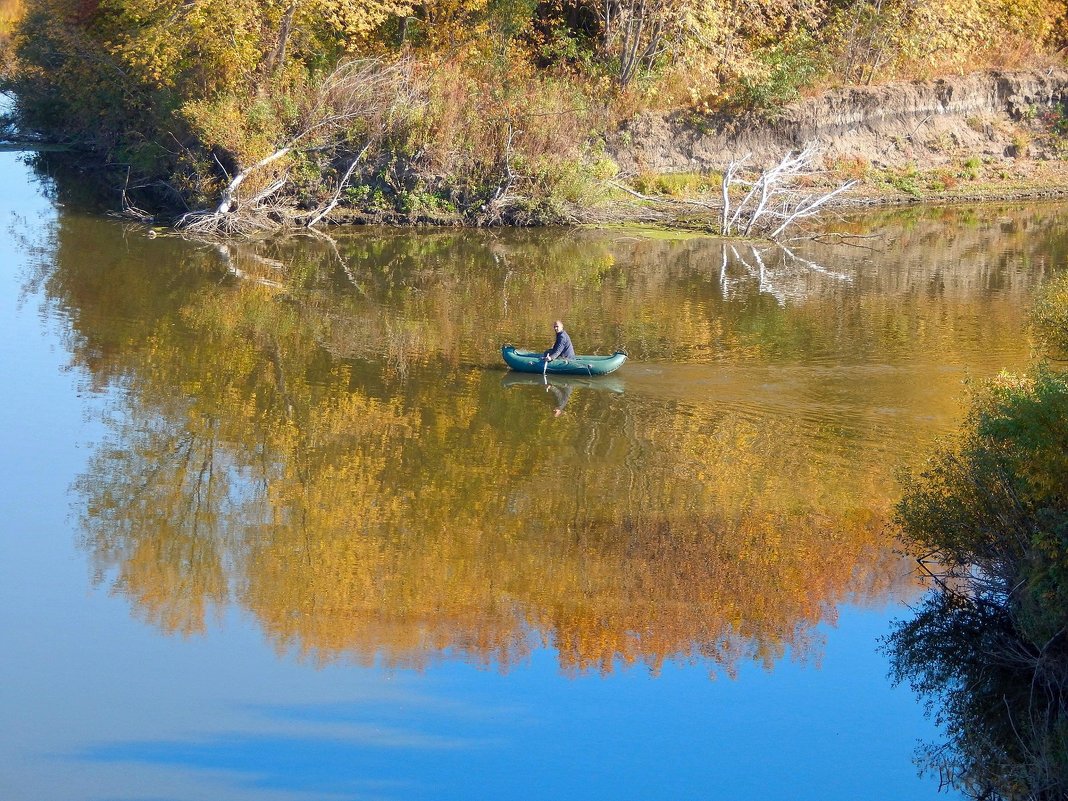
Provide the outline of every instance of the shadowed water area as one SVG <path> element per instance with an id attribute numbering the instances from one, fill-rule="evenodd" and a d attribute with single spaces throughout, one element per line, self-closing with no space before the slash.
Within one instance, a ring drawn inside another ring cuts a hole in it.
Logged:
<path id="1" fill-rule="evenodd" d="M 0 673 L 17 724 L 2 743 L 19 758 L 0 771 L 17 798 L 230 799 L 261 798 L 934 798 L 938 782 L 914 777 L 913 743 L 935 733 L 909 693 L 889 687 L 876 640 L 917 591 L 910 562 L 894 552 L 889 522 L 898 467 L 913 466 L 959 422 L 964 380 L 1027 364 L 1026 310 L 1037 287 L 1066 260 L 1068 205 L 956 208 L 874 214 L 831 223 L 824 238 L 783 248 L 629 230 L 506 232 L 347 230 L 244 245 L 198 245 L 47 203 L 14 157 L 5 157 L 10 192 L 4 371 L 19 383 L 6 415 L 19 427 L 6 459 L 5 627 L 26 644 Z M 629 351 L 622 370 L 600 380 L 506 373 L 500 344 L 546 348 L 562 316 L 580 353 Z"/>

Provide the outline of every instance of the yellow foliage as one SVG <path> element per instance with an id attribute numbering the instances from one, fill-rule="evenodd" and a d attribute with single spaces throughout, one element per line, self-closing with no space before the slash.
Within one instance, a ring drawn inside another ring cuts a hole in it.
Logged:
<path id="1" fill-rule="evenodd" d="M 7 39 L 11 36 L 15 28 L 25 15 L 26 5 L 26 0 L 0 0 L 0 38 Z"/>
<path id="2" fill-rule="evenodd" d="M 924 0 L 914 2 L 894 0 L 878 4 L 863 2 L 832 15 L 822 37 L 836 53 L 847 80 L 909 76 L 928 77 L 945 70 L 962 71 L 992 64 L 1015 66 L 1019 61 L 1056 44 L 1056 24 L 1065 14 L 1063 4 L 1053 0 Z"/>

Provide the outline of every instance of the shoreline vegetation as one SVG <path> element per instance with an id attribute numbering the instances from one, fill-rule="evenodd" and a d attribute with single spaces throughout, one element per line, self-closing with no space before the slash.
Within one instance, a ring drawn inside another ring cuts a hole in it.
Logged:
<path id="1" fill-rule="evenodd" d="M 112 206 L 148 223 L 207 228 L 223 234 L 348 222 L 484 226 L 641 222 L 709 228 L 725 221 L 724 200 L 734 209 L 766 171 L 814 143 L 810 158 L 793 176 L 782 209 L 853 186 L 825 203 L 851 205 L 1060 196 L 1068 185 L 1068 12 L 1058 0 L 552 0 L 281 0 L 184 3 L 169 0 L 0 0 L 2 88 L 14 98 L 6 133 L 70 148 L 80 165 L 105 169 Z"/>
<path id="2" fill-rule="evenodd" d="M 972 389 L 968 417 L 958 435 L 938 449 L 921 472 L 908 478 L 895 514 L 904 544 L 926 573 L 929 592 L 907 620 L 899 621 L 884 643 L 896 682 L 907 683 L 925 700 L 943 731 L 942 742 L 925 745 L 916 756 L 920 767 L 970 798 L 992 801 L 1052 801 L 1068 794 L 1068 374 L 1068 274 L 1061 273 L 1044 288 L 1032 312 L 1032 337 L 1042 361 L 1022 375 L 1003 374 Z"/>

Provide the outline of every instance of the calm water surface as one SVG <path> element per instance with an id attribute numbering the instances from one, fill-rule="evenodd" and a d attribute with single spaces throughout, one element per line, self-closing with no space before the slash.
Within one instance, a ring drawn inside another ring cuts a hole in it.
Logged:
<path id="1" fill-rule="evenodd" d="M 913 748 L 937 733 L 907 689 L 890 687 L 877 640 L 917 591 L 909 563 L 894 554 L 888 524 L 897 468 L 914 464 L 959 422 L 963 382 L 1027 364 L 1026 308 L 1037 286 L 1065 262 L 1067 205 L 900 212 L 835 223 L 826 241 L 784 250 L 618 231 L 396 233 L 370 230 L 226 247 L 198 246 L 74 211 L 57 188 L 6 153 L 0 202 L 8 229 L 0 287 L 0 369 L 6 377 L 0 577 L 0 624 L 8 642 L 0 666 L 0 798 L 16 801 L 565 798 L 642 799 L 921 799 L 937 797 L 937 780 L 915 776 Z M 632 359 L 618 374 L 596 382 L 507 375 L 497 353 L 503 341 L 544 348 L 554 318 L 563 316 L 581 352 L 627 348 Z M 881 239 L 837 240 L 878 230 Z"/>

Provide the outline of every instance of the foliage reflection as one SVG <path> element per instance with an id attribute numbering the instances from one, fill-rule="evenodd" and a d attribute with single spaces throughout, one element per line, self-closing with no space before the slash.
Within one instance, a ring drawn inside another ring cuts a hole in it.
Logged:
<path id="1" fill-rule="evenodd" d="M 754 285 L 741 293 L 742 268 L 714 240 L 655 240 L 620 234 L 348 234 L 331 243 L 306 241 L 199 249 L 175 240 L 125 236 L 117 226 L 67 215 L 61 219 L 44 281 L 51 301 L 69 320 L 69 348 L 96 385 L 117 387 L 109 434 L 78 484 L 84 539 L 100 581 L 129 597 L 138 615 L 166 631 L 189 634 L 203 630 L 212 611 L 236 604 L 254 614 L 278 648 L 319 660 L 348 659 L 420 666 L 446 653 L 506 668 L 544 642 L 555 649 L 565 670 L 601 670 L 636 661 L 657 670 L 667 659 L 696 660 L 731 673 L 743 659 L 770 665 L 786 653 L 809 654 L 814 628 L 846 600 L 880 599 L 907 579 L 884 533 L 891 490 L 886 448 L 869 422 L 879 409 L 914 407 L 917 386 L 834 371 L 878 352 L 885 363 L 969 359 L 964 345 L 980 336 L 996 351 L 1015 320 L 1016 299 L 1042 271 L 1009 270 L 1008 292 L 993 293 L 945 262 L 940 296 L 921 304 L 914 291 L 930 277 L 865 272 L 844 257 L 830 274 L 804 272 L 804 291 L 781 298 Z M 577 386 L 559 419 L 541 387 L 503 386 L 495 355 L 502 338 L 540 342 L 561 308 L 592 351 L 626 341 L 645 363 L 750 367 L 826 362 L 830 368 L 801 373 L 786 398 L 769 397 L 767 373 L 741 373 L 721 390 L 744 400 L 727 404 L 700 381 L 645 379 L 634 369 L 636 391 Z M 900 452 L 933 433 L 912 424 L 894 434 Z M 933 313 L 965 340 L 927 332 L 922 320 Z M 821 265 L 827 254 L 809 250 L 805 259 Z"/>

